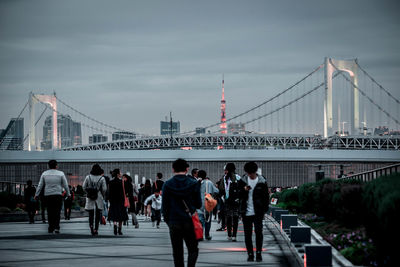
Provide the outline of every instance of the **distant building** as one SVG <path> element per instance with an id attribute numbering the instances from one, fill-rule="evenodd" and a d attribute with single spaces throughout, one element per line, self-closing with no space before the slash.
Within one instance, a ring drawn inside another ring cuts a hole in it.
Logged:
<path id="1" fill-rule="evenodd" d="M 0 150 L 23 150 L 24 128 L 24 119 L 22 118 L 12 118 L 9 123 L 6 129 L 2 130 L 0 134 Z"/>
<path id="2" fill-rule="evenodd" d="M 244 123 L 229 123 L 228 126 L 228 133 L 233 134 L 246 134 L 245 125 Z"/>
<path id="3" fill-rule="evenodd" d="M 91 136 L 89 136 L 89 144 L 100 143 L 109 141 L 108 140 L 108 136 L 106 136 L 102 134 L 94 134 Z"/>
<path id="4" fill-rule="evenodd" d="M 170 135 L 171 133 L 171 122 L 169 121 L 160 121 L 160 134 L 163 135 Z M 180 122 L 178 121 L 176 122 L 172 122 L 172 134 L 179 134 L 180 132 Z"/>
<path id="5" fill-rule="evenodd" d="M 120 132 L 114 132 L 112 135 L 112 141 L 121 140 L 130 139 L 134 139 L 136 138 L 136 134 L 132 132 L 122 131 L 118 131 Z"/>
<path id="6" fill-rule="evenodd" d="M 63 115 L 59 114 L 57 117 L 58 125 L 58 132 L 57 130 L 58 136 L 59 144 L 61 148 L 79 145 L 82 145 L 82 136 L 81 123 L 73 121 L 69 115 Z M 52 149 L 52 116 L 48 116 L 45 120 L 43 127 L 43 138 L 41 144 L 41 150 L 48 150 Z"/>
<path id="7" fill-rule="evenodd" d="M 197 127 L 195 130 L 196 134 L 205 134 L 206 132 L 206 128 L 201 127 Z"/>

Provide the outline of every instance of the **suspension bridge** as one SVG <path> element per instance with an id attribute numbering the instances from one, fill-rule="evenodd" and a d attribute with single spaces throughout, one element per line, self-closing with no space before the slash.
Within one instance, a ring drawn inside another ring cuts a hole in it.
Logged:
<path id="1" fill-rule="evenodd" d="M 136 129 L 123 129 L 94 118 L 67 103 L 56 95 L 43 95 L 31 93 L 27 102 L 19 114 L 0 135 L 0 150 L 9 149 L 10 145 L 15 139 L 16 124 L 23 118 L 29 118 L 29 122 L 23 121 L 29 130 L 19 137 L 19 144 L 12 149 L 33 151 L 46 149 L 61 150 L 111 150 L 198 149 L 358 149 L 400 150 L 400 102 L 398 98 L 374 79 L 359 63 L 357 59 L 341 60 L 325 58 L 324 62 L 302 78 L 273 96 L 266 96 L 260 103 L 232 116 L 227 116 L 226 123 L 236 130 L 222 133 L 220 121 L 201 126 L 207 134 L 196 134 L 195 129 L 172 135 L 157 136 L 141 133 Z M 43 125 L 43 136 L 40 137 L 38 128 Z M 39 104 L 43 110 L 36 109 Z"/>

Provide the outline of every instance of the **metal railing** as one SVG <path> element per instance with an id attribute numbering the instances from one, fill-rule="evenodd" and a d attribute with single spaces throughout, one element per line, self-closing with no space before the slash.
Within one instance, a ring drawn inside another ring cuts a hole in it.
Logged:
<path id="1" fill-rule="evenodd" d="M 25 182 L 16 182 L 4 181 L 0 181 L 0 192 L 6 192 L 17 195 L 24 195 L 24 191 L 27 185 L 27 183 Z M 34 185 L 35 187 L 37 186 L 35 185 Z"/>
<path id="2" fill-rule="evenodd" d="M 341 178 L 339 179 L 354 179 L 366 182 L 371 181 L 379 177 L 389 175 L 391 174 L 400 172 L 400 164 L 396 164 L 392 165 L 368 171 L 355 174 Z"/>

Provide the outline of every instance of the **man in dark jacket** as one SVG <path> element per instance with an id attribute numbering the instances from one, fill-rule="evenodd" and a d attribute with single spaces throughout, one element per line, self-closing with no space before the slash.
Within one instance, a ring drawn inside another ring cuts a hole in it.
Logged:
<path id="1" fill-rule="evenodd" d="M 240 212 L 242 216 L 245 236 L 245 242 L 248 255 L 248 261 L 254 261 L 253 245 L 252 240 L 252 229 L 254 223 L 254 228 L 256 240 L 256 261 L 258 262 L 262 261 L 262 256 L 261 256 L 263 240 L 262 224 L 264 215 L 268 210 L 269 202 L 269 197 L 268 188 L 266 180 L 263 176 L 257 174 L 258 167 L 255 162 L 247 162 L 243 168 L 247 175 L 243 176 L 241 180 L 237 183 L 240 190 Z"/>
<path id="2" fill-rule="evenodd" d="M 189 166 L 185 159 L 176 159 L 172 166 L 175 176 L 164 183 L 162 198 L 162 213 L 169 228 L 175 266 L 184 267 L 184 261 L 183 240 L 185 241 L 188 252 L 188 266 L 195 266 L 198 255 L 198 242 L 195 236 L 191 216 L 187 211 L 185 204 L 186 204 L 190 212 L 193 213 L 202 206 L 200 192 L 200 183 L 187 175 Z"/>

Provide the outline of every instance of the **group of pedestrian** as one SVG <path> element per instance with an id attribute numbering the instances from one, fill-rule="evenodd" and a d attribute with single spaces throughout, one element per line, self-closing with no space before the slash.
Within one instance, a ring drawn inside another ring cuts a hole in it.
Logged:
<path id="1" fill-rule="evenodd" d="M 185 159 L 176 159 L 172 165 L 174 176 L 164 183 L 162 173 L 157 173 L 157 179 L 152 185 L 149 180 L 138 189 L 129 174 L 121 174 L 120 169 L 114 169 L 111 173 L 111 179 L 104 175 L 104 171 L 99 164 L 94 164 L 89 175 L 84 179 L 83 188 L 87 193 L 85 208 L 89 214 L 89 226 L 92 236 L 98 235 L 100 221 L 106 212 L 108 221 L 113 222 L 114 235 L 122 235 L 122 223 L 128 221 L 128 213 L 132 213 L 132 224 L 139 228 L 136 214 L 141 213 L 150 218 L 153 226 L 159 228 L 162 215 L 169 229 L 175 266 L 184 266 L 183 242 L 184 240 L 188 251 L 188 266 L 195 266 L 198 255 L 198 239 L 195 235 L 192 215 L 197 211 L 204 230 L 204 237 L 207 241 L 212 239 L 210 232 L 213 211 L 205 208 L 206 197 L 216 198 L 218 202 L 217 207 L 222 228 L 216 230 L 222 230 L 226 227 L 228 240 L 236 243 L 239 218 L 243 223 L 246 249 L 248 254 L 248 261 L 262 261 L 263 224 L 264 214 L 268 211 L 269 199 L 268 188 L 266 180 L 262 175 L 257 174 L 258 167 L 255 162 L 247 162 L 244 166 L 245 175 L 241 177 L 236 174 L 236 167 L 232 162 L 225 165 L 223 177 L 215 184 L 208 178 L 206 171 L 194 168 L 189 176 L 189 165 Z M 48 218 L 48 233 L 60 233 L 60 214 L 63 199 L 72 203 L 73 197 L 72 191 L 63 172 L 59 171 L 57 161 L 51 159 L 48 164 L 50 169 L 42 173 L 37 190 L 32 186 L 32 182 L 28 180 L 28 185 L 25 191 L 25 199 L 30 222 L 32 223 L 39 195 L 43 194 L 47 204 Z M 64 203 L 65 217 L 70 218 L 71 205 Z M 256 254 L 254 258 L 252 238 L 253 227 L 255 232 Z"/>

